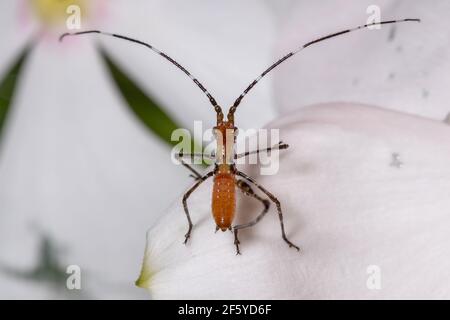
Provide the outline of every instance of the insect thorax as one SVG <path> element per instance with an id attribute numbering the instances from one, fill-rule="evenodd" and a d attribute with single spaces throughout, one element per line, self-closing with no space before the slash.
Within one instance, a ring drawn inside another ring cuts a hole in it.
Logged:
<path id="1" fill-rule="evenodd" d="M 235 144 L 236 138 L 238 131 L 236 127 L 232 123 L 228 122 L 223 122 L 214 128 L 214 133 L 216 140 L 217 144 L 216 153 L 216 164 L 219 165 L 225 164 L 230 166 L 234 165 L 235 155 Z"/>

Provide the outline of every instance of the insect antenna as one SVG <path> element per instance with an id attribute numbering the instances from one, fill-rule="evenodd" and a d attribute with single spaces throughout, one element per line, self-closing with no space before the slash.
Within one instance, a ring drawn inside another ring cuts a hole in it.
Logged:
<path id="1" fill-rule="evenodd" d="M 59 40 L 62 42 L 66 36 L 76 36 L 88 34 L 98 34 L 117 38 L 123 40 L 129 41 L 146 47 L 164 58 L 174 65 L 189 77 L 201 90 L 205 94 L 216 111 L 217 115 L 218 122 L 222 122 L 223 118 L 223 113 L 221 107 L 217 103 L 213 96 L 209 92 L 188 70 L 181 65 L 175 60 L 163 52 L 151 45 L 142 41 L 118 34 L 103 32 L 99 30 L 87 30 L 89 31 L 84 31 L 72 33 L 65 33 L 60 36 Z"/>
<path id="2" fill-rule="evenodd" d="M 235 101 L 229 111 L 227 116 L 229 121 L 234 121 L 234 114 L 237 108 L 245 96 L 262 78 L 279 65 L 285 61 L 299 52 L 306 48 L 322 41 L 342 35 L 354 31 L 366 28 L 371 26 L 389 24 L 404 22 L 420 22 L 420 19 L 414 19 L 406 18 L 408 19 L 397 20 L 393 20 L 377 22 L 358 26 L 353 28 L 330 34 L 309 42 L 301 46 L 295 50 L 290 52 L 278 60 L 269 67 L 263 72 L 251 83 L 248 86 L 243 92 Z"/>

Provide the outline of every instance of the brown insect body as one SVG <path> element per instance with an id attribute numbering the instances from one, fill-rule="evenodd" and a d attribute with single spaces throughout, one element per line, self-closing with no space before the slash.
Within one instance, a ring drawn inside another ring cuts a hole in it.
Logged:
<path id="1" fill-rule="evenodd" d="M 185 235 L 185 245 L 190 237 L 193 225 L 190 216 L 187 204 L 187 199 L 198 186 L 209 178 L 214 176 L 214 182 L 212 194 L 212 213 L 216 223 L 216 230 L 220 229 L 225 232 L 228 228 L 234 232 L 234 243 L 236 247 L 236 254 L 240 254 L 239 246 L 238 231 L 256 225 L 269 210 L 270 201 L 275 204 L 279 218 L 282 238 L 289 246 L 299 250 L 299 248 L 287 238 L 284 227 L 282 210 L 280 201 L 269 191 L 244 173 L 235 168 L 235 159 L 259 152 L 269 152 L 276 149 L 280 150 L 287 149 L 288 145 L 281 142 L 271 147 L 235 155 L 235 143 L 238 130 L 234 125 L 234 115 L 243 98 L 260 80 L 279 65 L 304 49 L 323 41 L 345 34 L 372 26 L 398 23 L 403 22 L 420 22 L 420 19 L 406 19 L 374 22 L 330 34 L 311 41 L 286 54 L 266 69 L 252 82 L 248 86 L 235 101 L 229 110 L 225 122 L 222 110 L 214 98 L 202 84 L 187 70 L 171 57 L 147 43 L 126 36 L 94 30 L 82 31 L 74 33 L 65 33 L 60 38 L 61 42 L 67 35 L 100 34 L 132 42 L 146 47 L 170 62 L 190 78 L 208 98 L 217 115 L 217 125 L 214 129 L 217 143 L 215 165 L 215 169 L 203 175 L 196 171 L 190 164 L 182 160 L 183 156 L 195 157 L 195 154 L 186 154 L 180 153 L 177 157 L 181 164 L 190 170 L 196 180 L 195 184 L 184 194 L 182 202 L 189 226 Z M 233 226 L 236 206 L 236 188 L 240 189 L 244 194 L 257 200 L 262 203 L 264 207 L 261 213 L 253 221 Z M 255 193 L 252 187 L 256 188 L 265 195 L 266 199 Z"/>
<path id="2" fill-rule="evenodd" d="M 223 164 L 218 166 L 217 172 L 214 177 L 214 182 L 212 194 L 212 213 L 216 223 L 217 229 L 221 229 L 223 231 L 230 229 L 235 215 L 236 201 L 236 181 L 234 173 L 233 173 L 230 165 Z"/>
<path id="3" fill-rule="evenodd" d="M 234 164 L 234 151 L 235 139 L 237 131 L 232 121 L 222 122 L 219 117 L 218 125 L 213 129 L 217 140 L 216 159 L 217 164 L 214 173 L 214 181 L 212 195 L 212 214 L 216 223 L 216 228 L 225 231 L 231 229 L 232 223 L 234 219 L 236 206 L 236 182 Z"/>

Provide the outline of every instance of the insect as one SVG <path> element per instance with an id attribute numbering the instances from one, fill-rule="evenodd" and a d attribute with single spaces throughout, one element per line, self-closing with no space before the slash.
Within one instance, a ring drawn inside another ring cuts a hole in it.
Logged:
<path id="1" fill-rule="evenodd" d="M 214 131 L 217 145 L 214 158 L 215 162 L 214 169 L 203 175 L 182 159 L 189 157 L 213 157 L 212 155 L 196 154 L 184 154 L 180 152 L 177 156 L 182 165 L 191 171 L 196 181 L 192 187 L 184 194 L 182 201 L 188 224 L 188 229 L 184 241 L 185 245 L 191 236 L 193 225 L 187 204 L 188 197 L 207 179 L 214 177 L 214 181 L 212 193 L 212 212 L 216 225 L 216 230 L 231 230 L 234 234 L 234 244 L 236 248 L 236 254 L 240 254 L 238 231 L 256 225 L 265 215 L 269 211 L 270 201 L 276 205 L 281 229 L 282 238 L 289 246 L 299 251 L 299 247 L 293 243 L 287 238 L 283 221 L 283 215 L 280 202 L 273 194 L 250 177 L 236 168 L 235 163 L 236 159 L 260 152 L 269 152 L 276 149 L 281 150 L 287 149 L 288 145 L 281 142 L 269 148 L 239 154 L 235 154 L 235 146 L 238 130 L 235 126 L 235 113 L 242 100 L 255 85 L 265 76 L 279 65 L 299 52 L 322 41 L 372 26 L 405 22 L 420 22 L 420 19 L 403 19 L 397 20 L 383 21 L 362 25 L 327 35 L 311 41 L 286 54 L 266 69 L 253 81 L 249 85 L 235 101 L 229 110 L 225 119 L 222 109 L 210 93 L 189 71 L 168 55 L 149 44 L 126 36 L 94 30 L 63 34 L 60 38 L 61 42 L 67 36 L 73 36 L 89 34 L 100 34 L 132 42 L 146 47 L 163 57 L 182 71 L 197 85 L 206 96 L 216 112 L 217 122 Z M 254 220 L 244 224 L 233 225 L 236 208 L 236 189 L 241 190 L 244 194 L 257 200 L 263 204 L 263 210 Z M 262 192 L 267 198 L 263 198 L 255 192 L 254 187 Z"/>

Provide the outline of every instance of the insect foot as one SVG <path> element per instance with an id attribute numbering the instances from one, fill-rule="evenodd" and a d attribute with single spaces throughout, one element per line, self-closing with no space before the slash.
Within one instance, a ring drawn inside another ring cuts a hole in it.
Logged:
<path id="1" fill-rule="evenodd" d="M 236 255 L 241 255 L 240 249 L 239 246 L 240 242 L 239 241 L 235 241 L 234 243 L 236 247 Z"/>
<path id="2" fill-rule="evenodd" d="M 283 240 L 288 244 L 290 248 L 292 247 L 296 249 L 298 251 L 300 251 L 300 248 L 287 239 L 288 238 L 283 237 Z"/>
<path id="3" fill-rule="evenodd" d="M 185 239 L 183 243 L 184 244 L 186 245 L 190 237 L 190 232 L 189 232 L 185 234 Z"/>

